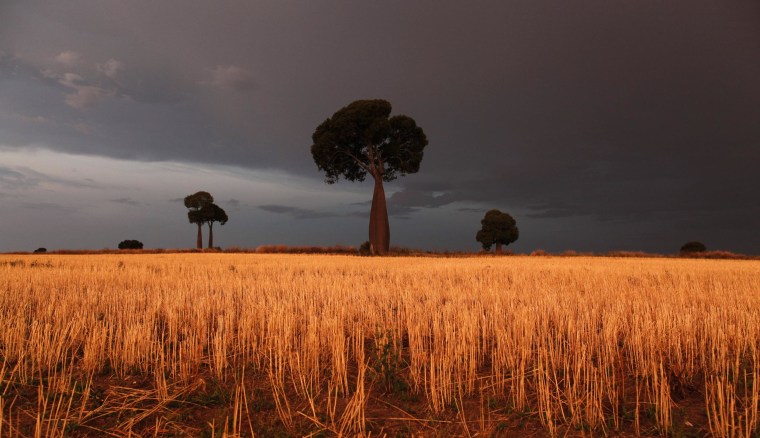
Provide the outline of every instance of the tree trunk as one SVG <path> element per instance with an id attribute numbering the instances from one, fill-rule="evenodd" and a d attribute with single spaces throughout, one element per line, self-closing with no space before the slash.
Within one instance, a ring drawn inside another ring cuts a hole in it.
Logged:
<path id="1" fill-rule="evenodd" d="M 209 236 L 208 247 L 209 249 L 213 248 L 213 227 L 211 222 L 209 222 Z"/>
<path id="2" fill-rule="evenodd" d="M 500 243 L 496 243 L 495 253 L 500 254 L 502 253 L 502 244 Z"/>
<path id="3" fill-rule="evenodd" d="M 374 177 L 375 182 L 370 214 L 369 233 L 370 249 L 373 254 L 382 255 L 388 252 L 390 240 L 389 222 L 386 201 L 383 184 L 382 177 Z"/>
<path id="4" fill-rule="evenodd" d="M 197 239 L 196 244 L 197 249 L 201 249 L 203 248 L 202 229 L 202 225 L 200 222 L 198 225 Z"/>

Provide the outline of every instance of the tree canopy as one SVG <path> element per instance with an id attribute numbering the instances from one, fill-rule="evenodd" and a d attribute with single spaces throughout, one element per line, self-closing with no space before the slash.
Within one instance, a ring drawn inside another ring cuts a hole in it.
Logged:
<path id="1" fill-rule="evenodd" d="M 325 182 L 332 184 L 343 178 L 350 181 L 364 181 L 368 173 L 375 181 L 370 217 L 369 232 L 370 251 L 374 254 L 383 254 L 388 251 L 390 242 L 390 231 L 383 182 L 391 181 L 401 176 L 419 171 L 424 149 L 428 142 L 423 131 L 412 118 L 404 115 L 390 116 L 392 105 L 384 100 L 358 100 L 340 109 L 318 126 L 312 136 L 313 143 L 311 147 L 312 156 L 318 168 L 325 173 Z"/>
<path id="2" fill-rule="evenodd" d="M 118 245 L 118 249 L 122 250 L 131 249 L 143 249 L 143 243 L 137 240 L 122 240 Z"/>
<path id="3" fill-rule="evenodd" d="M 481 222 L 482 228 L 476 233 L 476 240 L 482 244 L 484 250 L 488 251 L 495 243 L 496 247 L 496 252 L 501 252 L 501 246 L 515 242 L 519 237 L 519 230 L 514 219 L 511 215 L 507 214 L 495 209 L 487 211 Z"/>
<path id="4" fill-rule="evenodd" d="M 423 131 L 412 118 L 404 115 L 389 116 L 392 108 L 390 103 L 384 100 L 358 100 L 339 110 L 317 127 L 312 136 L 313 143 L 311 150 L 313 158 L 319 169 L 325 172 L 327 183 L 336 183 L 340 177 L 352 181 L 363 181 L 368 173 L 372 176 L 387 182 L 404 175 L 418 172 L 423 155 L 423 150 L 428 143 L 427 139 Z"/>
<path id="5" fill-rule="evenodd" d="M 204 223 L 208 224 L 212 224 L 215 222 L 219 222 L 223 226 L 229 219 L 224 209 L 213 203 L 209 203 L 211 204 L 206 205 L 198 211 L 199 216 Z"/>
<path id="6" fill-rule="evenodd" d="M 214 198 L 209 192 L 203 191 L 199 191 L 191 195 L 186 196 L 184 199 L 184 203 L 185 207 L 191 210 L 199 210 L 205 206 L 214 202 Z"/>

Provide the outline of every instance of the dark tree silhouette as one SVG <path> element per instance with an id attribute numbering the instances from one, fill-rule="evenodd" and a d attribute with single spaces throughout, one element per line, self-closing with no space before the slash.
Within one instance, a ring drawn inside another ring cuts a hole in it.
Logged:
<path id="1" fill-rule="evenodd" d="M 34 253 L 46 253 L 47 251 L 47 249 L 43 247 L 37 248 L 39 249 L 34 250 Z"/>
<path id="2" fill-rule="evenodd" d="M 143 243 L 139 241 L 135 240 L 124 240 L 118 244 L 118 249 L 122 250 L 129 249 L 143 249 Z"/>
<path id="3" fill-rule="evenodd" d="M 214 203 L 210 203 L 201 208 L 201 209 L 198 213 L 204 223 L 208 224 L 209 230 L 208 248 L 213 248 L 213 226 L 214 222 L 218 222 L 222 225 L 226 224 L 228 220 L 228 217 L 225 211 L 220 207 Z"/>
<path id="4" fill-rule="evenodd" d="M 194 194 L 186 196 L 184 199 L 184 205 L 189 209 L 188 214 L 188 219 L 190 223 L 196 224 L 198 228 L 196 246 L 198 249 L 202 249 L 203 245 L 202 234 L 202 226 L 205 222 L 205 221 L 201 213 L 201 209 L 206 206 L 213 203 L 214 199 L 210 193 L 203 191 L 199 191 Z"/>
<path id="5" fill-rule="evenodd" d="M 481 221 L 482 227 L 476 234 L 476 240 L 482 244 L 484 250 L 489 251 L 492 245 L 496 244 L 496 253 L 502 253 L 501 245 L 508 245 L 519 238 L 519 231 L 515 220 L 508 214 L 495 209 L 487 212 Z"/>
<path id="6" fill-rule="evenodd" d="M 418 172 L 423 155 L 423 150 L 428 143 L 427 139 L 423 131 L 411 117 L 398 115 L 389 118 L 392 108 L 390 103 L 384 100 L 358 100 L 339 110 L 317 127 L 312 136 L 311 153 L 318 168 L 326 173 L 325 181 L 329 184 L 336 183 L 341 177 L 350 181 L 364 181 L 368 173 L 374 180 L 374 188 L 370 214 L 369 233 L 370 248 L 373 254 L 384 254 L 389 250 L 390 234 L 386 201 L 383 184 L 404 175 Z"/>
<path id="7" fill-rule="evenodd" d="M 705 245 L 701 242 L 697 241 L 686 242 L 680 249 L 681 254 L 705 252 L 707 249 Z"/>

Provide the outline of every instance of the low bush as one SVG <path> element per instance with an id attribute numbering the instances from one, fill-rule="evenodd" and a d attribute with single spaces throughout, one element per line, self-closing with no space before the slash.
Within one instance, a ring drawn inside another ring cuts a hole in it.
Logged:
<path id="1" fill-rule="evenodd" d="M 681 246 L 680 251 L 681 254 L 701 253 L 707 250 L 706 246 L 701 242 L 696 241 L 688 242 Z"/>
<path id="2" fill-rule="evenodd" d="M 139 250 L 143 249 L 143 243 L 139 241 L 135 240 L 124 240 L 118 244 L 118 248 L 121 250 Z"/>

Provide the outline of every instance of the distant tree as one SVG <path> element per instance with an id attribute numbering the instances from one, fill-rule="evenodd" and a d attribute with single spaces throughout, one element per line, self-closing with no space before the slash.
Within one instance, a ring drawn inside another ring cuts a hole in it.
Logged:
<path id="1" fill-rule="evenodd" d="M 190 223 L 196 224 L 198 228 L 197 233 L 196 247 L 199 249 L 203 249 L 202 227 L 205 222 L 201 210 L 206 206 L 214 202 L 214 197 L 209 193 L 202 190 L 191 195 L 186 196 L 184 199 L 184 206 L 189 209 L 188 214 L 188 219 Z"/>
<path id="2" fill-rule="evenodd" d="M 201 208 L 199 215 L 203 222 L 207 224 L 209 228 L 209 232 L 208 249 L 213 248 L 213 223 L 218 222 L 222 225 L 226 224 L 228 220 L 228 217 L 225 211 L 220 207 L 214 203 L 210 203 Z"/>
<path id="3" fill-rule="evenodd" d="M 34 250 L 34 253 L 46 253 L 47 251 L 47 249 L 43 247 L 37 248 L 39 249 Z"/>
<path id="4" fill-rule="evenodd" d="M 392 105 L 384 100 L 358 100 L 339 110 L 317 127 L 312 136 L 313 143 L 311 147 L 312 156 L 318 168 L 326 173 L 325 183 L 334 184 L 342 177 L 350 181 L 364 181 L 368 173 L 374 179 L 374 189 L 370 215 L 369 232 L 370 247 L 373 254 L 383 254 L 389 251 L 390 235 L 386 201 L 383 184 L 404 175 L 418 172 L 423 155 L 423 150 L 428 143 L 427 139 L 423 131 L 412 118 L 402 115 L 390 116 Z"/>
<path id="5" fill-rule="evenodd" d="M 482 228 L 476 233 L 476 240 L 482 244 L 484 250 L 489 251 L 492 245 L 496 244 L 496 253 L 502 253 L 501 245 L 508 245 L 519 238 L 519 231 L 515 220 L 508 214 L 495 209 L 487 212 L 481 222 Z"/>
<path id="6" fill-rule="evenodd" d="M 680 249 L 681 254 L 705 252 L 707 249 L 705 245 L 701 242 L 697 241 L 686 242 Z"/>
<path id="7" fill-rule="evenodd" d="M 121 242 L 120 242 L 118 246 L 119 250 L 136 249 L 143 249 L 143 243 L 139 241 L 135 240 L 125 240 Z"/>

